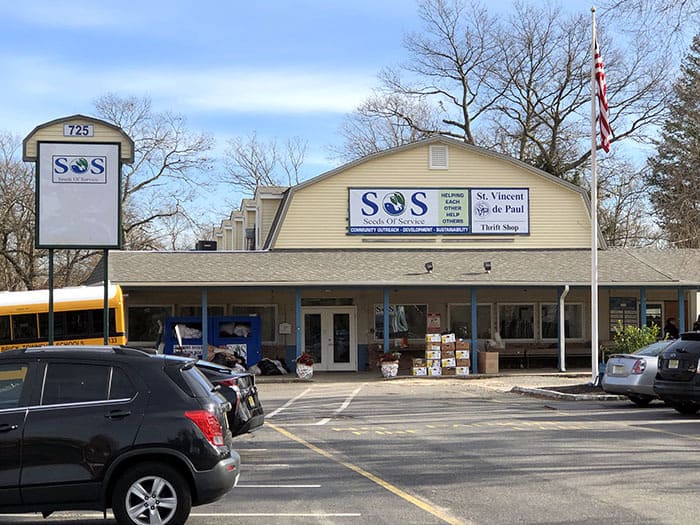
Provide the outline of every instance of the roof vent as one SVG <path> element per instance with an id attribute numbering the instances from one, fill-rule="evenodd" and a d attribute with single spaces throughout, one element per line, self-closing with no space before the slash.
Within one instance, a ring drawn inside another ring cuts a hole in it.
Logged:
<path id="1" fill-rule="evenodd" d="M 429 153 L 430 169 L 448 169 L 448 149 L 446 145 L 433 145 L 429 147 Z"/>
<path id="2" fill-rule="evenodd" d="M 196 251 L 217 251 L 217 241 L 209 240 L 198 240 L 196 244 Z"/>

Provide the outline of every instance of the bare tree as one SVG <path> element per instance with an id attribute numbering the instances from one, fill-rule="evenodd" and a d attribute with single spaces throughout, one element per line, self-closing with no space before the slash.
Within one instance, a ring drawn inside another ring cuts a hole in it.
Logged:
<path id="1" fill-rule="evenodd" d="M 405 43 L 412 60 L 398 69 L 386 69 L 380 75 L 382 97 L 369 99 L 353 117 L 358 123 L 377 117 L 393 127 L 408 126 L 419 134 L 438 133 L 499 150 L 570 181 L 579 182 L 584 178 L 590 153 L 590 74 L 592 65 L 590 23 L 586 15 L 566 15 L 559 9 L 550 6 L 542 8 L 516 2 L 513 15 L 499 23 L 481 7 L 472 5 L 465 0 L 422 0 L 419 8 L 425 31 L 407 36 Z M 646 140 L 645 132 L 664 113 L 669 71 L 664 67 L 662 50 L 655 47 L 653 41 L 639 41 L 625 53 L 614 49 L 612 39 L 605 39 L 601 30 L 600 38 L 608 81 L 613 143 L 627 139 Z M 346 143 L 342 150 L 359 154 L 372 150 L 367 144 L 378 136 L 345 133 Z M 415 118 L 414 107 L 433 107 L 439 126 L 431 126 L 436 120 Z M 417 105 L 395 104 L 393 98 L 414 100 Z M 408 140 L 415 138 L 399 129 L 393 135 Z"/>
<path id="2" fill-rule="evenodd" d="M 289 138 L 286 144 L 286 155 L 281 158 L 279 162 L 287 175 L 287 184 L 291 186 L 299 183 L 301 179 L 301 168 L 305 159 L 308 143 L 304 140 L 298 137 Z"/>
<path id="3" fill-rule="evenodd" d="M 95 105 L 98 116 L 120 127 L 135 141 L 135 161 L 133 165 L 124 167 L 122 176 L 123 236 L 125 249 L 152 249 L 161 248 L 163 220 L 181 213 L 182 203 L 191 201 L 209 182 L 199 175 L 211 167 L 211 160 L 207 155 L 213 145 L 213 138 L 206 134 L 195 133 L 188 130 L 184 116 L 168 112 L 153 112 L 150 99 L 143 97 L 131 97 L 121 98 L 113 94 L 108 94 L 96 100 Z"/>
<path id="4" fill-rule="evenodd" d="M 340 133 L 344 138 L 344 143 L 339 147 L 330 147 L 335 158 L 346 161 L 352 160 L 425 138 L 439 128 L 439 121 L 436 110 L 428 105 L 424 97 L 409 97 L 396 94 L 383 94 L 379 92 L 366 100 L 352 113 L 346 116 L 341 126 Z"/>
<path id="5" fill-rule="evenodd" d="M 0 138 L 0 253 L 2 260 L 0 267 L 0 279 L 2 289 L 9 290 L 33 289 L 40 285 L 45 274 L 42 270 L 42 254 L 34 248 L 35 209 L 34 192 L 34 172 L 30 165 L 21 162 L 21 139 L 6 133 L 1 133 Z"/>
<path id="6" fill-rule="evenodd" d="M 285 178 L 288 186 L 300 182 L 302 166 L 306 156 L 307 142 L 297 137 L 288 139 L 282 153 L 276 140 L 271 140 L 264 142 L 259 139 L 255 131 L 246 137 L 235 137 L 228 141 L 229 148 L 225 151 L 225 174 L 221 181 L 226 184 L 231 184 L 251 196 L 259 186 L 283 186 Z"/>
<path id="7" fill-rule="evenodd" d="M 618 247 L 642 246 L 656 244 L 660 242 L 660 235 L 651 218 L 651 206 L 649 202 L 649 194 L 643 171 L 627 161 L 614 161 L 599 179 L 599 224 L 608 245 Z"/>

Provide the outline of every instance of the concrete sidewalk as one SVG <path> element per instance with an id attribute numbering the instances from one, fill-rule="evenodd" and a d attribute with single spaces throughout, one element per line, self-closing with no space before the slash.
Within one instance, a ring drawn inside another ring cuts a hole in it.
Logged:
<path id="1" fill-rule="evenodd" d="M 449 381 L 455 383 L 462 383 L 466 386 L 476 386 L 500 392 L 508 392 L 539 397 L 567 400 L 619 400 L 625 397 L 599 392 L 574 394 L 559 392 L 551 388 L 558 387 L 572 387 L 578 385 L 591 385 L 592 375 L 590 369 L 578 369 L 562 372 L 550 369 L 531 369 L 527 370 L 505 370 L 498 374 L 473 374 L 463 377 L 446 376 L 440 377 L 412 377 L 407 370 L 401 370 L 396 378 L 383 378 L 378 370 L 355 372 L 315 372 L 311 380 L 301 380 L 294 374 L 274 376 L 256 376 L 256 380 L 259 384 L 296 382 L 305 383 L 358 383 L 383 381 L 438 382 Z"/>

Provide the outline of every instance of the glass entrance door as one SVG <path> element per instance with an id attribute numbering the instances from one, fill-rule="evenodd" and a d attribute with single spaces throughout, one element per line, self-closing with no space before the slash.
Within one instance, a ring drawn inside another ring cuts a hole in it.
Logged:
<path id="1" fill-rule="evenodd" d="M 357 351 L 355 331 L 355 308 L 323 307 L 311 307 L 303 309 L 303 332 L 302 336 L 303 350 L 313 355 L 315 360 L 314 369 L 321 371 L 357 371 Z"/>

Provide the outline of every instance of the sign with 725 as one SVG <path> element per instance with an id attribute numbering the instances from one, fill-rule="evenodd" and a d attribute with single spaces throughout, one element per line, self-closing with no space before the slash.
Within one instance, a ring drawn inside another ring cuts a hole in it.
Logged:
<path id="1" fill-rule="evenodd" d="M 91 124 L 64 124 L 63 136 L 69 136 L 90 137 L 94 136 L 94 126 Z"/>

